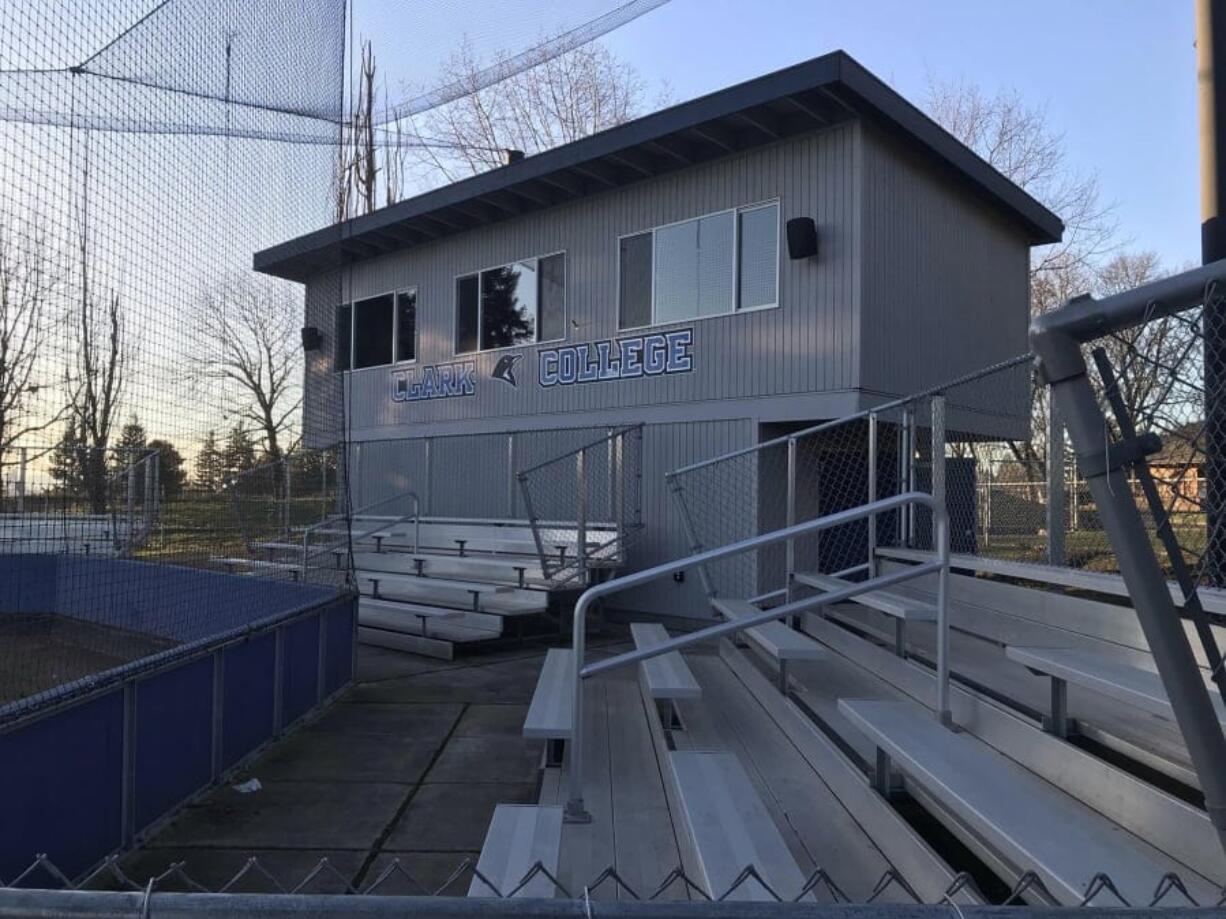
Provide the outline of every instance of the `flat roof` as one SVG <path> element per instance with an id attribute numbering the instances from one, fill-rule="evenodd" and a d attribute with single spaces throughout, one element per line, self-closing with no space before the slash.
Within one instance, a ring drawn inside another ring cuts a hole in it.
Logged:
<path id="1" fill-rule="evenodd" d="M 396 251 L 682 169 L 859 117 L 870 118 L 925 150 L 1022 226 L 1034 246 L 1059 241 L 1064 230 L 1061 220 L 843 51 L 837 51 L 669 108 L 265 249 L 252 257 L 255 271 L 302 282 L 317 272 Z"/>

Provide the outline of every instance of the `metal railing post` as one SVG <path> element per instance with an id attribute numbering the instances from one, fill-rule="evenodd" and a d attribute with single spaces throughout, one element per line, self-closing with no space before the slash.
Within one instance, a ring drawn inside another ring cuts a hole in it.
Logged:
<path id="1" fill-rule="evenodd" d="M 515 519 L 515 494 L 516 490 L 515 461 L 515 434 L 512 432 L 507 434 L 507 455 L 506 459 L 507 465 L 507 519 Z"/>
<path id="2" fill-rule="evenodd" d="M 910 408 L 908 407 L 903 410 L 898 429 L 897 488 L 898 494 L 908 490 L 909 451 L 908 436 L 910 428 L 909 420 Z M 897 514 L 897 545 L 901 547 L 907 547 L 908 526 L 906 509 L 900 508 Z"/>
<path id="3" fill-rule="evenodd" d="M 931 492 L 938 506 L 948 511 L 945 447 L 946 429 L 946 401 L 943 394 L 935 394 L 931 400 Z M 935 544 L 936 536 L 936 523 L 935 518 L 932 522 L 932 536 Z"/>
<path id="4" fill-rule="evenodd" d="M 796 504 L 797 442 L 795 437 L 788 439 L 787 445 L 786 514 L 786 526 L 791 527 L 796 523 Z M 786 544 L 786 562 L 785 585 L 786 597 L 789 602 L 794 599 L 794 577 L 796 568 L 795 545 L 795 539 L 789 539 Z"/>
<path id="5" fill-rule="evenodd" d="M 867 501 L 871 504 L 877 500 L 878 483 L 877 478 L 877 451 L 878 417 L 876 412 L 870 412 L 868 417 L 867 482 Z M 877 573 L 876 546 L 877 542 L 877 516 L 874 512 L 868 519 L 867 542 L 867 551 L 868 577 L 875 577 Z"/>
<path id="6" fill-rule="evenodd" d="M 288 455 L 282 461 L 284 468 L 284 489 L 283 496 L 282 517 L 283 533 L 288 535 L 290 531 L 290 508 L 292 485 L 292 464 L 291 459 Z"/>
<path id="7" fill-rule="evenodd" d="M 703 550 L 703 545 L 698 539 L 692 517 L 684 495 L 684 489 L 677 481 L 673 474 L 669 474 L 667 478 L 668 486 L 681 512 L 682 523 L 689 546 L 690 554 L 697 554 Z M 716 594 L 710 575 L 705 565 L 698 565 L 699 578 L 708 599 L 714 598 Z"/>
<path id="8" fill-rule="evenodd" d="M 577 572 L 580 582 L 586 584 L 587 569 L 586 548 L 586 532 L 588 496 L 586 474 L 586 450 L 580 450 L 576 455 L 577 497 Z"/>
<path id="9" fill-rule="evenodd" d="M 24 509 L 27 485 L 28 447 L 21 447 L 19 450 L 19 467 L 17 491 L 17 513 L 20 514 L 24 513 Z"/>
<path id="10" fill-rule="evenodd" d="M 1064 484 L 1065 456 L 1064 427 L 1056 400 L 1048 398 L 1047 459 L 1046 464 L 1047 486 L 1046 518 L 1047 538 L 1047 563 L 1062 566 L 1066 562 L 1065 539 L 1067 520 L 1066 495 Z"/>
<path id="11" fill-rule="evenodd" d="M 917 489 L 918 415 L 918 404 L 910 407 L 908 411 L 907 432 L 907 467 L 905 492 Z M 905 511 L 906 515 L 906 546 L 913 549 L 916 544 L 916 507 L 908 506 Z"/>
<path id="12" fill-rule="evenodd" d="M 436 512 L 435 504 L 433 496 L 432 477 L 432 438 L 427 437 L 424 441 L 424 448 L 425 454 L 424 458 L 425 476 L 425 498 L 426 510 L 427 516 Z"/>
<path id="13" fill-rule="evenodd" d="M 932 511 L 936 549 L 940 563 L 938 574 L 937 608 L 937 717 L 940 723 L 948 727 L 953 727 L 949 686 L 950 678 L 949 615 L 949 589 L 950 537 L 949 516 L 943 504 L 938 503 L 934 494 L 934 506 Z"/>

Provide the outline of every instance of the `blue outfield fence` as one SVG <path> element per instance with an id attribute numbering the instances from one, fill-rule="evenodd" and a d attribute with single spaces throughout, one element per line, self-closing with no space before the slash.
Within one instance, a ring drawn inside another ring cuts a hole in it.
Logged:
<path id="1" fill-rule="evenodd" d="M 356 637 L 356 599 L 335 589 L 129 561 L 41 555 L 0 557 L 0 616 L 53 614 L 67 624 L 97 625 L 159 639 L 169 648 L 0 706 L 0 804 L 5 830 L 0 836 L 0 877 L 13 877 L 26 867 L 34 853 L 45 853 L 71 877 L 89 870 L 109 854 L 126 848 L 273 738 L 331 699 L 352 680 Z"/>

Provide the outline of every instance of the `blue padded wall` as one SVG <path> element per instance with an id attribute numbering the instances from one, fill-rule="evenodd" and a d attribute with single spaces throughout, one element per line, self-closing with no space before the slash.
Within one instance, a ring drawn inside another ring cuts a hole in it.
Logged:
<path id="1" fill-rule="evenodd" d="M 136 690 L 135 769 L 135 828 L 138 832 L 211 781 L 213 690 L 213 658 L 206 656 L 138 682 Z"/>
<path id="2" fill-rule="evenodd" d="M 84 702 L 0 735 L 0 792 L 3 796 L 0 836 L 0 879 L 10 880 L 31 864 L 36 853 L 47 853 L 56 866 L 70 876 L 85 870 L 121 844 L 123 725 L 123 690 L 118 689 L 106 695 Z"/>
<path id="3" fill-rule="evenodd" d="M 283 628 L 284 636 L 283 652 L 284 656 L 282 725 L 289 726 L 316 704 L 319 660 L 319 615 L 297 620 Z"/>
<path id="4" fill-rule="evenodd" d="M 222 767 L 227 769 L 272 736 L 274 716 L 275 633 L 269 631 L 223 650 L 223 686 Z"/>
<path id="5" fill-rule="evenodd" d="M 354 628 L 354 618 L 356 614 L 356 602 L 348 598 L 329 607 L 325 612 L 325 628 L 326 644 L 325 648 L 324 695 L 329 696 L 348 682 L 352 676 Z"/>

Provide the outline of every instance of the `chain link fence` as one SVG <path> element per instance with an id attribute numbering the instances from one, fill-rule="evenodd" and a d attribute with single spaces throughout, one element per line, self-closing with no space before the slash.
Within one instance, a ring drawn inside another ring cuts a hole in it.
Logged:
<path id="1" fill-rule="evenodd" d="M 555 585 L 586 583 L 588 572 L 601 567 L 622 567 L 626 562 L 628 549 L 642 529 L 642 425 L 617 430 L 567 453 L 552 458 L 516 473 L 522 498 L 546 577 Z"/>
<path id="2" fill-rule="evenodd" d="M 81 891 L 129 891 L 145 893 L 218 893 L 217 909 L 230 902 L 237 911 L 250 894 L 301 894 L 305 911 L 310 895 L 335 894 L 363 897 L 379 896 L 520 898 L 530 889 L 532 896 L 607 903 L 614 898 L 639 902 L 690 900 L 697 904 L 737 899 L 736 893 L 753 893 L 755 899 L 782 905 L 804 901 L 848 905 L 925 904 L 924 900 L 897 870 L 887 869 L 873 885 L 868 897 L 854 898 L 823 867 L 812 870 L 798 891 L 777 891 L 751 862 L 742 868 L 725 890 L 710 894 L 703 883 L 690 877 L 681 865 L 662 872 L 658 883 L 648 888 L 635 888 L 610 865 L 583 885 L 566 886 L 539 860 L 518 881 L 500 886 L 480 871 L 475 857 L 460 857 L 442 882 L 426 882 L 398 858 L 392 857 L 368 880 L 357 882 L 325 857 L 300 875 L 290 877 L 270 869 L 256 856 L 249 857 L 231 876 L 207 884 L 194 877 L 190 861 L 171 861 L 155 875 L 126 869 L 118 858 L 109 858 L 82 878 L 70 879 L 46 856 L 37 856 L 20 876 L 0 882 L 0 906 L 4 890 Z M 1226 888 L 1209 902 L 1198 902 L 1177 872 L 1163 876 L 1146 903 L 1128 902 L 1108 873 L 1098 873 L 1088 881 L 1078 906 L 1103 908 L 1226 907 Z M 934 905 L 962 910 L 993 902 L 966 872 L 956 874 Z M 1036 872 L 1025 871 L 995 905 L 1014 906 L 1057 901 Z M 91 900 L 77 897 L 76 908 L 86 909 Z M 529 906 L 521 900 L 516 913 L 531 914 Z M 363 910 L 378 910 L 377 903 L 369 900 Z M 428 912 L 430 906 L 420 902 L 417 907 Z"/>

